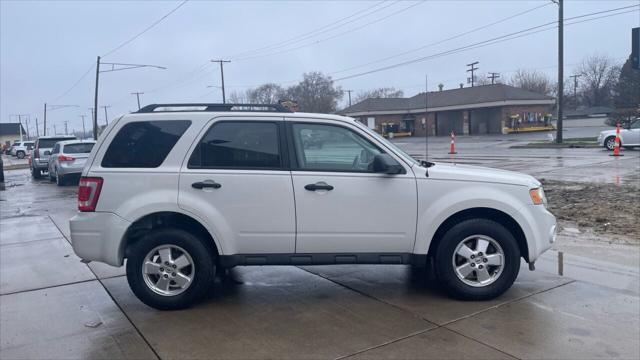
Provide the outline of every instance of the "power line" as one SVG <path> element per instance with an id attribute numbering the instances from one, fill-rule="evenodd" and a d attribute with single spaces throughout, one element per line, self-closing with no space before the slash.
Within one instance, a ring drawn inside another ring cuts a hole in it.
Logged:
<path id="1" fill-rule="evenodd" d="M 62 98 L 72 91 L 88 74 L 90 74 L 93 69 L 94 69 L 95 65 L 91 65 L 91 66 L 75 83 L 67 90 L 63 93 L 57 97 L 52 100 L 55 101 L 56 101 Z"/>
<path id="2" fill-rule="evenodd" d="M 330 73 L 331 74 L 337 74 L 381 62 L 394 58 L 425 49 L 426 48 L 441 44 L 481 30 L 485 29 L 512 19 L 531 12 L 551 4 L 552 3 L 545 3 L 545 4 L 511 15 L 488 24 L 477 27 L 472 29 L 450 37 L 431 43 L 394 55 L 386 57 L 363 64 L 350 67 Z"/>
<path id="3" fill-rule="evenodd" d="M 391 13 L 385 16 L 372 21 L 368 22 L 356 27 L 333 35 L 319 40 L 315 40 L 309 43 L 304 44 L 293 48 L 286 49 L 279 51 L 266 54 L 246 57 L 235 59 L 238 61 L 247 60 L 277 55 L 294 51 L 310 46 L 316 45 L 323 42 L 354 32 L 363 28 L 374 24 L 387 19 L 398 14 L 406 11 L 416 6 L 423 4 L 427 0 L 422 0 L 411 5 Z"/>
<path id="4" fill-rule="evenodd" d="M 557 26 L 548 27 L 548 26 L 557 24 L 557 21 L 553 21 L 539 25 L 493 38 L 453 49 L 425 56 L 378 68 L 363 72 L 342 77 L 333 81 L 340 81 L 391 69 L 418 62 L 477 48 L 492 45 L 497 43 L 515 39 L 525 36 L 532 35 L 541 32 L 555 29 Z M 563 19 L 566 20 L 576 19 L 594 15 L 626 9 L 640 6 L 640 5 L 633 5 L 624 7 L 611 9 Z M 637 11 L 631 10 L 602 16 L 573 22 L 565 24 L 566 26 L 607 17 L 614 16 Z M 533 31 L 537 29 L 541 30 Z"/>
<path id="5" fill-rule="evenodd" d="M 296 42 L 300 40 L 315 36 L 320 33 L 324 30 L 360 14 L 365 13 L 370 10 L 377 7 L 382 4 L 388 0 L 383 0 L 363 10 L 360 10 L 346 17 L 337 20 L 333 22 L 313 30 L 293 37 L 288 39 L 258 48 L 241 52 L 230 56 L 230 58 L 235 59 L 236 57 L 243 56 L 271 49 L 275 47 L 276 48 L 283 46 L 288 45 L 292 42 Z M 369 14 L 366 16 L 370 15 L 387 7 L 391 5 L 388 5 Z M 341 25 L 337 27 L 343 26 L 349 23 L 349 22 Z M 392 3 L 392 5 L 396 3 Z"/>
<path id="6" fill-rule="evenodd" d="M 184 0 L 176 7 L 146 28 L 140 32 L 103 55 L 101 57 L 105 57 L 115 52 L 133 41 L 157 25 L 176 11 L 190 0 Z"/>

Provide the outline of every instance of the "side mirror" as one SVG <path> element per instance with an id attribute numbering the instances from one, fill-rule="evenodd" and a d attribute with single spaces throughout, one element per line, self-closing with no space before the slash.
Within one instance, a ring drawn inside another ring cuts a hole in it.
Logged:
<path id="1" fill-rule="evenodd" d="M 383 173 L 392 175 L 393 174 L 401 174 L 405 173 L 405 171 L 401 164 L 400 164 L 388 154 L 379 154 L 374 157 L 373 162 L 373 171 L 377 173 Z"/>
<path id="2" fill-rule="evenodd" d="M 51 151 L 48 151 L 48 150 L 44 152 L 44 154 L 45 156 L 50 155 L 51 155 Z"/>

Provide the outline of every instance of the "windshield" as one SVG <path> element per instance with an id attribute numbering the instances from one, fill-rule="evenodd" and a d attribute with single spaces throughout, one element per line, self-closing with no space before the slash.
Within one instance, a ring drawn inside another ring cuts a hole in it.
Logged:
<path id="1" fill-rule="evenodd" d="M 355 121 L 355 124 L 362 129 L 379 140 L 399 153 L 410 162 L 416 165 L 420 165 L 420 162 L 407 153 L 396 145 L 379 134 L 358 121 Z"/>

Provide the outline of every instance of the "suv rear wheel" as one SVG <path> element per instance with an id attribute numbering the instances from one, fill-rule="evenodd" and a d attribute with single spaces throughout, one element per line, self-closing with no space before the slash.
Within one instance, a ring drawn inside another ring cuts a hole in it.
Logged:
<path id="1" fill-rule="evenodd" d="M 128 282 L 135 295 L 144 303 L 154 308 L 162 310 L 173 310 L 187 308 L 202 298 L 213 285 L 215 274 L 215 254 L 197 237 L 183 230 L 167 228 L 153 231 L 132 245 L 129 252 L 126 269 Z"/>
<path id="2" fill-rule="evenodd" d="M 520 253 L 518 245 L 512 234 L 503 226 L 497 222 L 485 219 L 469 219 L 459 223 L 446 232 L 436 251 L 435 258 L 436 275 L 444 288 L 453 297 L 464 300 L 486 300 L 494 298 L 502 294 L 511 287 L 519 272 L 520 264 Z"/>
<path id="3" fill-rule="evenodd" d="M 23 159 L 25 156 L 26 155 L 24 151 L 17 151 L 16 155 L 18 159 Z"/>
<path id="4" fill-rule="evenodd" d="M 31 174 L 34 179 L 40 179 L 42 175 L 41 170 L 36 169 L 32 167 L 31 170 Z"/>

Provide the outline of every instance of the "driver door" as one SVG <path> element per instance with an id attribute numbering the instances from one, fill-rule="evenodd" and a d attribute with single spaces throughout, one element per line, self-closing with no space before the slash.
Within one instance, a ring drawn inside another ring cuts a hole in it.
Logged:
<path id="1" fill-rule="evenodd" d="M 296 212 L 296 253 L 407 253 L 412 251 L 415 239 L 417 204 L 415 177 L 409 165 L 390 153 L 405 168 L 402 174 L 390 175 L 372 172 L 373 156 L 388 151 L 382 144 L 372 139 L 355 126 L 344 122 L 324 120 L 301 120 L 297 118 L 287 120 L 287 131 L 292 161 L 292 174 Z"/>

